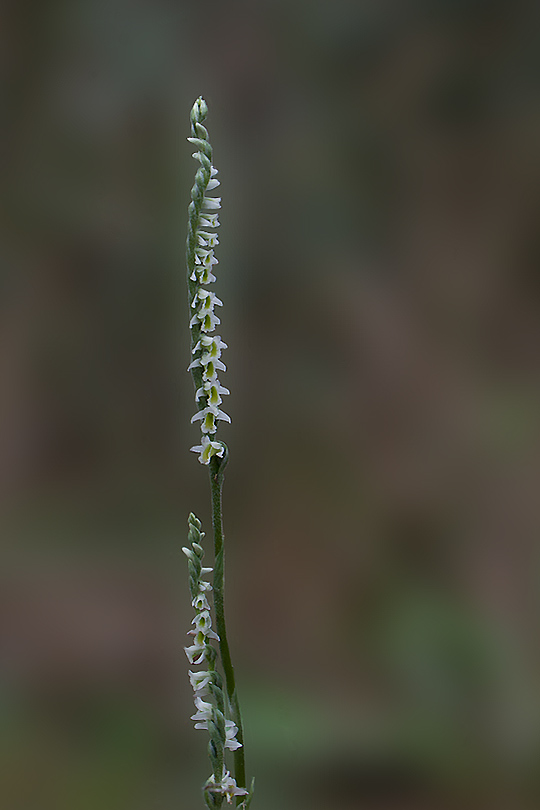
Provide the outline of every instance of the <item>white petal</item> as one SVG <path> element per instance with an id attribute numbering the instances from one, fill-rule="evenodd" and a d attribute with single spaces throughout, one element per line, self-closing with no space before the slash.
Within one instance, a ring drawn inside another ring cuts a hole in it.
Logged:
<path id="1" fill-rule="evenodd" d="M 200 221 L 200 225 L 203 227 L 219 227 L 218 213 L 213 214 L 206 212 L 201 212 Z"/>
<path id="2" fill-rule="evenodd" d="M 200 581 L 199 584 L 199 588 L 201 591 L 208 592 L 213 590 L 211 583 L 204 581 Z M 220 453 L 215 454 L 219 456 L 220 456 Z"/>
<path id="3" fill-rule="evenodd" d="M 200 284 L 208 284 L 212 283 L 216 281 L 216 277 L 206 265 L 198 278 Z"/>
<path id="4" fill-rule="evenodd" d="M 221 198 L 212 198 L 204 196 L 203 199 L 203 204 L 207 210 L 215 210 L 221 208 Z"/>
<path id="5" fill-rule="evenodd" d="M 190 663 L 196 665 L 200 664 L 205 658 L 205 650 L 200 648 L 200 646 L 195 644 L 189 647 L 185 647 L 184 650 L 187 656 Z"/>

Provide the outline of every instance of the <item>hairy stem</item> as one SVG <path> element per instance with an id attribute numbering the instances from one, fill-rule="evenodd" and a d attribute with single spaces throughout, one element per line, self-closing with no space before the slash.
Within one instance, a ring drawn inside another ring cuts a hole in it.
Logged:
<path id="1" fill-rule="evenodd" d="M 236 784 L 240 787 L 246 787 L 244 747 L 243 742 L 243 726 L 238 698 L 236 690 L 235 677 L 227 637 L 224 610 L 224 540 L 222 514 L 222 490 L 224 469 L 227 460 L 227 456 L 223 459 L 213 455 L 210 464 L 210 476 L 215 559 L 214 566 L 214 579 L 213 586 L 216 627 L 217 632 L 220 638 L 219 645 L 227 692 L 231 713 L 231 718 L 238 728 L 236 737 L 241 747 L 234 751 L 234 763 Z"/>

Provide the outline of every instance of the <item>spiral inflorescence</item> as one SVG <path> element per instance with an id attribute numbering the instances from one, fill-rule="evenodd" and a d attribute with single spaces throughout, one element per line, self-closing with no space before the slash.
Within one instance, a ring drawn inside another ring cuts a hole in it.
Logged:
<path id="1" fill-rule="evenodd" d="M 192 136 L 187 140 L 198 149 L 192 155 L 200 163 L 191 192 L 191 200 L 188 210 L 187 258 L 189 303 L 192 316 L 190 321 L 192 361 L 188 369 L 192 372 L 195 388 L 195 398 L 198 409 L 191 422 L 201 421 L 201 444 L 190 448 L 199 454 L 199 462 L 208 465 L 213 455 L 224 458 L 225 448 L 223 443 L 216 440 L 217 423 L 221 420 L 231 422 L 230 418 L 220 407 L 223 395 L 229 394 L 229 390 L 222 386 L 218 378 L 218 371 L 225 371 L 226 367 L 221 359 L 221 353 L 227 346 L 219 335 L 213 334 L 221 319 L 215 314 L 215 306 L 222 306 L 222 301 L 207 287 L 217 280 L 212 270 L 218 262 L 213 249 L 219 244 L 218 235 L 211 230 L 219 226 L 217 210 L 221 207 L 221 198 L 207 196 L 207 192 L 218 187 L 217 171 L 212 164 L 213 151 L 208 138 L 208 132 L 202 123 L 207 116 L 207 105 L 201 96 L 193 106 L 190 116 Z"/>
<path id="2" fill-rule="evenodd" d="M 191 719 L 195 721 L 195 728 L 208 731 L 210 737 L 208 751 L 214 772 L 205 785 L 204 794 L 207 807 L 216 810 L 221 807 L 224 798 L 230 803 L 235 796 L 248 796 L 247 790 L 238 787 L 235 780 L 226 769 L 224 759 L 225 750 L 235 751 L 242 746 L 236 738 L 238 729 L 235 723 L 226 717 L 229 712 L 226 708 L 222 679 L 215 667 L 217 653 L 212 645 L 213 640 L 219 641 L 219 637 L 213 630 L 208 598 L 212 591 L 211 583 L 203 579 L 203 575 L 211 573 L 213 569 L 202 566 L 204 551 L 201 544 L 204 536 L 201 523 L 192 512 L 188 519 L 188 546 L 182 549 L 188 559 L 189 584 L 195 616 L 192 622 L 194 628 L 187 633 L 193 637 L 193 644 L 184 648 L 189 661 L 194 666 L 203 665 L 203 670 L 189 671 L 189 677 L 194 693 L 196 712 Z M 214 774 L 220 774 L 218 779 Z"/>

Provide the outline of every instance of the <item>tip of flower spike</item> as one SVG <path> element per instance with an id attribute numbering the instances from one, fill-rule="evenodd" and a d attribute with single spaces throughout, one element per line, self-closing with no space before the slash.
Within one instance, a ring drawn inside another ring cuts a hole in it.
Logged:
<path id="1" fill-rule="evenodd" d="M 190 117 L 193 123 L 202 123 L 205 119 L 208 113 L 208 107 L 204 99 L 200 95 L 193 105 L 190 115 Z"/>
<path id="2" fill-rule="evenodd" d="M 190 512 L 188 518 L 188 524 L 195 526 L 199 531 L 202 527 L 202 522 L 197 518 L 193 512 Z"/>

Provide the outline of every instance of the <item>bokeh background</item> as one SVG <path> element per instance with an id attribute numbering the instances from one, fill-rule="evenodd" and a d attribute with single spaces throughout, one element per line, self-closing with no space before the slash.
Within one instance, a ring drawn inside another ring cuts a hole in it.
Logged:
<path id="1" fill-rule="evenodd" d="M 184 261 L 186 209 L 195 166 L 188 143 L 190 106 L 200 93 L 206 98 L 223 199 L 218 294 L 224 301 L 221 332 L 227 343 L 230 425 L 221 430 L 231 454 L 225 485 L 228 620 L 246 726 L 248 772 L 257 776 L 257 810 L 512 810 L 537 807 L 540 800 L 539 496 L 540 197 L 539 5 L 525 0 L 206 0 L 4 0 L 0 5 L 2 122 L 0 204 L 0 802 L 3 810 L 175 810 L 202 807 L 199 787 L 209 774 L 205 735 L 191 728 L 192 699 L 183 647 L 191 618 L 182 545 L 190 509 L 210 527 L 207 473 L 187 449 L 197 441 L 190 379 Z"/>

